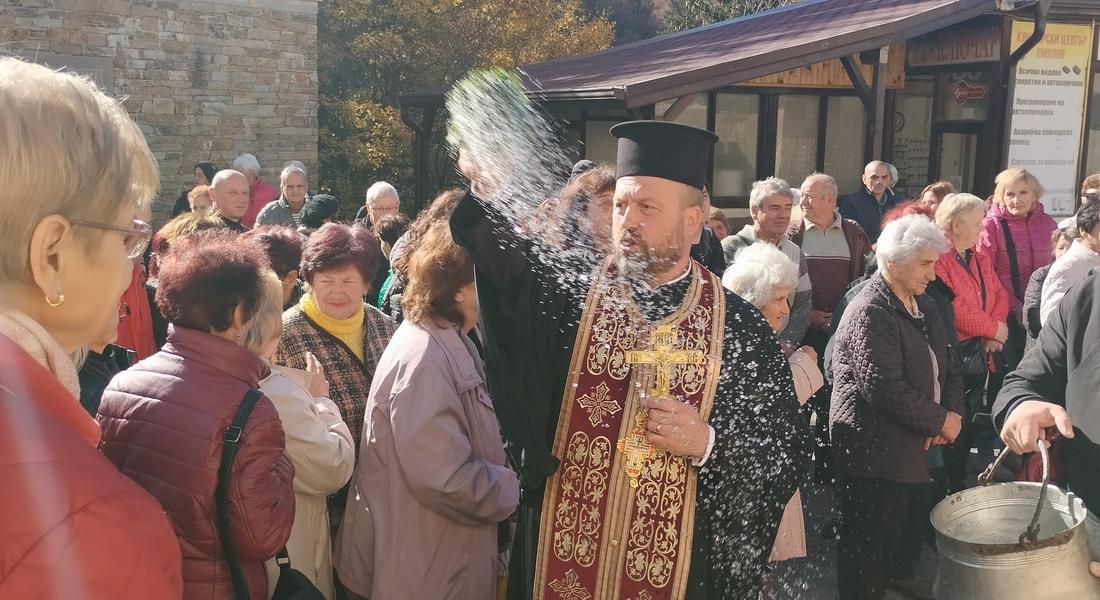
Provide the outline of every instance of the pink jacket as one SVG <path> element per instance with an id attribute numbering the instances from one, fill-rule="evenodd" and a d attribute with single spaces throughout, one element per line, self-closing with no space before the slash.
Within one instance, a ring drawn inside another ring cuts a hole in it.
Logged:
<path id="1" fill-rule="evenodd" d="M 975 337 L 992 338 L 996 335 L 997 324 L 1006 322 L 1009 310 L 1010 296 L 995 272 L 990 257 L 981 253 L 974 253 L 967 269 L 962 265 L 956 256 L 956 250 L 952 248 L 942 254 L 935 267 L 936 274 L 946 283 L 955 295 L 952 305 L 955 315 L 955 324 L 959 341 L 964 341 Z M 982 298 L 982 282 L 985 288 L 985 302 L 983 307 Z"/>
<path id="2" fill-rule="evenodd" d="M 1013 216 L 1000 205 L 994 205 L 985 219 L 978 247 L 979 252 L 984 253 L 990 258 L 1002 285 L 1009 295 L 1011 311 L 1018 311 L 1022 305 L 1022 296 L 1033 272 L 1037 269 L 1052 263 L 1051 236 L 1058 226 L 1052 217 L 1046 214 L 1042 204 L 1038 202 L 1029 215 L 1022 217 Z M 1006 223 L 1015 245 L 1019 276 L 1020 288 L 1018 292 L 1014 289 L 1011 267 L 1001 221 Z"/>
<path id="3" fill-rule="evenodd" d="M 250 204 L 248 210 L 242 218 L 240 223 L 250 228 L 254 227 L 257 216 L 262 208 L 279 197 L 280 193 L 278 189 L 264 182 L 261 177 L 257 176 L 250 189 Z"/>

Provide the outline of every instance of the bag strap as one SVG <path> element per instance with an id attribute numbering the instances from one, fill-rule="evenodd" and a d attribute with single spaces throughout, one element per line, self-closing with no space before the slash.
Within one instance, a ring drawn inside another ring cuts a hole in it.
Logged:
<path id="1" fill-rule="evenodd" d="M 255 404 L 262 395 L 257 389 L 250 389 L 245 395 L 231 425 L 224 431 L 221 460 L 218 471 L 218 479 L 215 493 L 216 523 L 223 550 L 233 583 L 236 600 L 250 600 L 250 593 L 242 571 L 237 561 L 230 528 L 228 510 L 228 492 L 232 466 L 240 444 L 244 426 Z"/>
<path id="2" fill-rule="evenodd" d="M 1020 272 L 1017 255 L 1016 246 L 1008 225 L 1007 220 L 1002 217 L 997 219 L 1000 225 L 1004 236 L 1009 262 L 1011 274 L 1011 278 L 1016 298 L 1022 299 L 1024 295 L 1022 291 Z"/>

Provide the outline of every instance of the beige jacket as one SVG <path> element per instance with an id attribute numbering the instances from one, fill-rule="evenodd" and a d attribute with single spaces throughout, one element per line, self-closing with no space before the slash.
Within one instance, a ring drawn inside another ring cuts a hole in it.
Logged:
<path id="1" fill-rule="evenodd" d="M 354 470 L 355 456 L 353 439 L 335 404 L 328 398 L 312 396 L 307 390 L 309 374 L 301 370 L 273 365 L 271 375 L 260 382 L 260 389 L 275 405 L 286 434 L 286 453 L 295 469 L 293 484 L 296 506 L 295 516 L 287 548 L 292 567 L 309 577 L 327 598 L 333 598 L 332 558 L 329 520 L 326 497 L 346 485 Z M 269 577 L 269 589 L 273 592 L 278 576 L 278 567 L 273 559 L 266 564 Z"/>
<path id="2" fill-rule="evenodd" d="M 778 529 L 775 542 L 769 560 L 774 562 L 806 556 L 806 547 L 804 517 L 801 501 L 800 493 L 797 489 L 786 506 Z M 791 369 L 798 401 L 804 406 L 813 394 L 823 386 L 824 380 L 815 360 L 801 351 L 796 351 L 788 359 Z"/>

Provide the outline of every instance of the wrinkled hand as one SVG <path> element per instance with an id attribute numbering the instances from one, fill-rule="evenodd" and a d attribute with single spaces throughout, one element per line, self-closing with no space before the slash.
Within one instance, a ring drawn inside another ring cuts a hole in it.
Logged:
<path id="1" fill-rule="evenodd" d="M 995 335 L 993 339 L 999 343 L 1004 344 L 1007 340 L 1009 335 L 1007 324 L 1003 322 L 999 322 L 997 325 L 997 329 Z"/>
<path id="2" fill-rule="evenodd" d="M 1001 351 L 1003 348 L 1004 344 L 995 340 L 986 338 L 982 341 L 981 345 L 982 353 L 989 354 Z"/>
<path id="3" fill-rule="evenodd" d="M 1038 451 L 1038 440 L 1048 440 L 1047 428 L 1055 427 L 1062 436 L 1069 438 L 1074 437 L 1073 424 L 1064 408 L 1055 404 L 1039 400 L 1024 401 L 1010 413 L 1001 432 L 1001 438 L 1009 449 L 1019 454 Z"/>
<path id="4" fill-rule="evenodd" d="M 681 457 L 702 458 L 709 442 L 709 428 L 696 409 L 688 404 L 670 398 L 647 398 L 643 406 L 648 410 L 647 440 L 655 447 Z"/>
<path id="5" fill-rule="evenodd" d="M 313 397 L 328 397 L 329 393 L 329 383 L 325 375 L 324 369 L 315 355 L 311 352 L 306 352 L 306 370 L 310 375 L 307 389 Z"/>
<path id="6" fill-rule="evenodd" d="M 817 310 L 811 310 L 811 319 L 810 326 L 812 329 L 824 331 L 828 330 L 831 325 L 831 313 Z"/>
<path id="7" fill-rule="evenodd" d="M 815 364 L 818 359 L 818 355 L 815 349 L 810 346 L 802 346 L 796 351 L 808 356 Z"/>
<path id="8" fill-rule="evenodd" d="M 932 446 L 949 445 L 950 443 L 943 435 L 938 435 L 934 437 L 926 438 L 924 445 L 924 450 L 929 450 Z"/>
<path id="9" fill-rule="evenodd" d="M 952 412 L 948 412 L 947 416 L 938 437 L 944 439 L 947 444 L 953 443 L 961 432 L 962 424 L 962 417 L 958 413 Z"/>

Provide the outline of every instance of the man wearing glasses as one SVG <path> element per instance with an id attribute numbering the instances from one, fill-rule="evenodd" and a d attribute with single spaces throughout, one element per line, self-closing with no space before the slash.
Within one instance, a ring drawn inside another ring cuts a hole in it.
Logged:
<path id="1" fill-rule="evenodd" d="M 892 179 L 890 165 L 884 162 L 875 160 L 867 164 L 862 177 L 863 188 L 843 198 L 839 205 L 839 211 L 843 217 L 857 221 L 866 233 L 872 245 L 876 242 L 880 233 L 882 216 L 900 201 L 897 194 L 891 189 L 896 182 Z"/>

